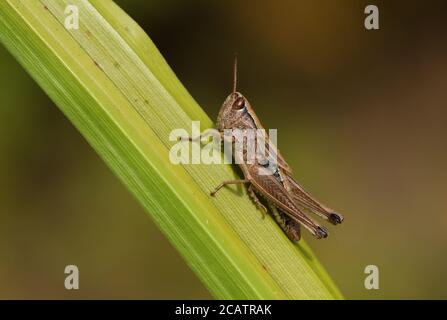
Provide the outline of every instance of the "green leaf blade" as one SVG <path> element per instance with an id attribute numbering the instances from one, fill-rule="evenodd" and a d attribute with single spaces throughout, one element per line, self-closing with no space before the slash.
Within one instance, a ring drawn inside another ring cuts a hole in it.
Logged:
<path id="1" fill-rule="evenodd" d="M 221 181 L 236 177 L 232 167 L 220 165 L 172 165 L 169 160 L 169 148 L 175 143 L 168 139 L 170 131 L 175 128 L 190 129 L 192 120 L 200 120 L 204 129 L 211 126 L 211 121 L 183 87 L 151 41 L 133 21 L 112 2 L 93 0 L 74 0 L 69 2 L 78 6 L 82 18 L 79 30 L 66 30 L 63 25 L 65 17 L 64 10 L 68 2 L 63 0 L 5 0 L 0 5 L 0 39 L 68 117 L 134 195 L 212 293 L 218 298 L 263 299 L 322 299 L 341 298 L 340 293 L 304 243 L 297 246 L 290 243 L 271 219 L 261 220 L 259 212 L 245 195 L 240 197 L 224 189 L 215 200 L 208 195 L 209 191 Z"/>

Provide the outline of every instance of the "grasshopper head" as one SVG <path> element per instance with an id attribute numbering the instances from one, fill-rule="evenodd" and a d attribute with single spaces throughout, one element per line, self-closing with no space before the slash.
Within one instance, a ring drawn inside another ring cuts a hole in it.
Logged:
<path id="1" fill-rule="evenodd" d="M 218 130 L 222 131 L 226 129 L 255 129 L 261 127 L 260 123 L 247 99 L 242 94 L 236 90 L 237 86 L 237 57 L 235 57 L 233 73 L 233 91 L 226 99 L 220 109 L 218 116 L 216 125 Z"/>
<path id="2" fill-rule="evenodd" d="M 226 99 L 220 109 L 217 120 L 217 128 L 220 132 L 226 129 L 231 129 L 238 128 L 242 129 L 247 128 L 253 128 L 253 126 L 250 122 L 251 118 L 249 112 L 252 109 L 248 101 L 241 93 L 237 92 L 232 92 Z"/>

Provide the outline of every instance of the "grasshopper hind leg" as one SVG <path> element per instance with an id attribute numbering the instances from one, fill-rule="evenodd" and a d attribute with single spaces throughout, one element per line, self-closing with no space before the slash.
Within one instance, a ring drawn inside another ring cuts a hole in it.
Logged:
<path id="1" fill-rule="evenodd" d="M 298 242 L 301 238 L 301 228 L 300 223 L 297 222 L 291 219 L 279 209 L 270 204 L 272 216 L 274 217 L 278 224 L 287 236 L 292 242 Z"/>
<path id="2" fill-rule="evenodd" d="M 248 189 L 248 193 L 250 197 L 255 204 L 262 212 L 262 218 L 264 219 L 268 211 L 267 209 L 262 203 L 256 194 L 252 185 L 249 185 Z"/>

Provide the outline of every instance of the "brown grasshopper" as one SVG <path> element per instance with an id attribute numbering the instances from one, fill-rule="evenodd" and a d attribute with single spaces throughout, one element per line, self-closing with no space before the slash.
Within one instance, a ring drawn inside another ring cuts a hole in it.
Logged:
<path id="1" fill-rule="evenodd" d="M 232 184 L 248 184 L 248 194 L 257 206 L 265 212 L 269 212 L 259 199 L 258 195 L 265 199 L 269 205 L 272 215 L 291 241 L 296 242 L 301 238 L 300 226 L 302 225 L 306 228 L 318 239 L 328 237 L 328 231 L 307 216 L 303 209 L 315 213 L 335 225 L 344 221 L 342 216 L 319 202 L 303 189 L 292 177 L 292 170 L 267 136 L 268 151 L 276 154 L 277 163 L 273 167 L 265 160 L 239 164 L 245 179 L 223 181 L 211 193 L 212 197 L 224 186 Z M 242 130 L 253 129 L 264 129 L 247 99 L 240 93 L 236 91 L 237 81 L 237 59 L 235 59 L 234 68 L 233 91 L 225 100 L 219 112 L 217 119 L 217 128 L 221 136 L 225 140 L 224 131 L 230 129 L 238 129 Z M 271 170 L 270 174 L 259 174 L 264 170 Z"/>

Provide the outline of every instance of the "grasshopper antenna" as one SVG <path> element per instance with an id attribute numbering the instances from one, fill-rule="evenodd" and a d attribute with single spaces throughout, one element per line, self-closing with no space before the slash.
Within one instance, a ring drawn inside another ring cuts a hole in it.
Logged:
<path id="1" fill-rule="evenodd" d="M 234 62 L 233 75 L 233 93 L 235 93 L 236 92 L 237 84 L 237 54 L 235 54 Z"/>

